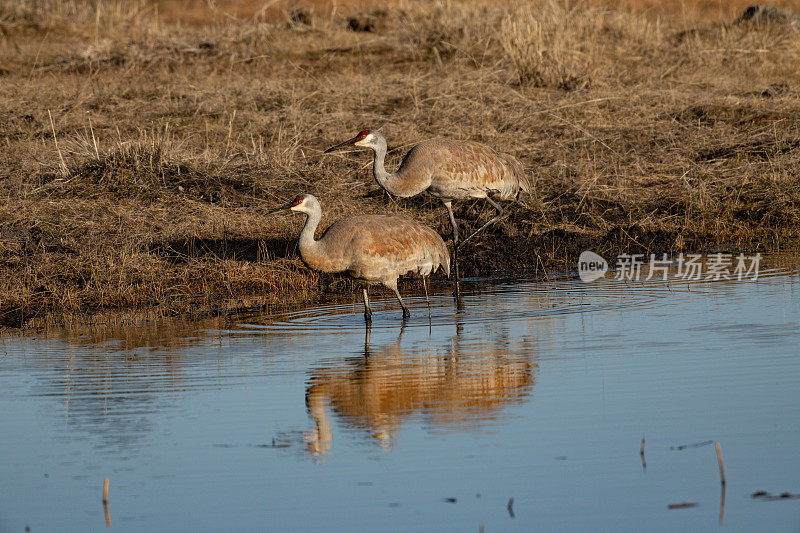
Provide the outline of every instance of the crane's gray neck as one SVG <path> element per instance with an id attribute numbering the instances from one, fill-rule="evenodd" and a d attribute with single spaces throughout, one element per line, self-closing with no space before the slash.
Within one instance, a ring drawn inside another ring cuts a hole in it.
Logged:
<path id="1" fill-rule="evenodd" d="M 392 194 L 396 194 L 394 183 L 396 176 L 393 174 L 386 171 L 385 166 L 385 158 L 387 154 L 387 145 L 385 139 L 380 139 L 377 145 L 372 147 L 374 152 L 373 175 L 377 183 L 388 192 Z"/>
<path id="2" fill-rule="evenodd" d="M 385 139 L 380 137 L 375 145 L 370 145 L 374 152 L 373 175 L 377 183 L 386 191 L 395 196 L 403 198 L 414 196 L 422 192 L 430 186 L 430 172 L 418 172 L 419 169 L 411 169 L 404 163 L 398 171 L 394 173 L 387 172 L 384 165 L 387 152 L 387 145 Z"/>
<path id="3" fill-rule="evenodd" d="M 301 258 L 308 266 L 314 270 L 325 270 L 324 252 L 322 243 L 314 238 L 315 232 L 321 219 L 321 209 L 317 208 L 307 213 L 307 218 L 304 226 L 300 234 L 299 243 L 299 247 Z"/>

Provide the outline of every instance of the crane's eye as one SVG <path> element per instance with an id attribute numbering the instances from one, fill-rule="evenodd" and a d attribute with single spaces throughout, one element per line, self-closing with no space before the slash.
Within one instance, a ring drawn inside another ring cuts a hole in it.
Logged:
<path id="1" fill-rule="evenodd" d="M 303 201 L 304 199 L 302 195 L 298 195 L 294 200 L 291 205 L 293 207 L 300 205 Z"/>
<path id="2" fill-rule="evenodd" d="M 357 140 L 361 140 L 365 138 L 371 132 L 368 130 L 363 130 L 358 134 L 357 139 Z"/>

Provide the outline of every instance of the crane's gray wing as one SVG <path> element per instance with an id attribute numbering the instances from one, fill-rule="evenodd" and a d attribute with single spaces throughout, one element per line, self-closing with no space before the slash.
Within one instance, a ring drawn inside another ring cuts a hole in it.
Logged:
<path id="1" fill-rule="evenodd" d="M 415 176 L 422 173 L 424 168 L 433 173 L 430 192 L 436 196 L 449 198 L 484 197 L 488 194 L 497 194 L 504 198 L 512 198 L 516 196 L 524 180 L 528 186 L 522 166 L 516 158 L 507 154 L 500 154 L 485 145 L 470 141 L 446 140 L 435 140 L 422 143 L 414 148 L 407 156 L 401 169 L 403 175 Z"/>
<path id="2" fill-rule="evenodd" d="M 401 275 L 411 272 L 415 272 L 425 276 L 432 273 L 442 265 L 449 275 L 449 255 L 442 239 L 436 232 L 401 216 L 386 216 L 376 215 L 368 217 L 358 217 L 362 223 L 361 227 L 354 233 L 349 245 L 353 252 L 353 260 L 350 270 L 354 276 L 360 279 L 379 281 L 396 278 Z"/>

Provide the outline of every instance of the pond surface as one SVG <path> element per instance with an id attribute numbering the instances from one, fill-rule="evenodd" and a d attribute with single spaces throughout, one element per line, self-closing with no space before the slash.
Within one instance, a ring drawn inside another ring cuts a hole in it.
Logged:
<path id="1" fill-rule="evenodd" d="M 566 275 L 543 282 L 465 282 L 463 308 L 457 312 L 446 284 L 433 295 L 430 324 L 422 295 L 408 296 L 413 315 L 403 328 L 394 299 L 377 292 L 373 328 L 366 332 L 359 303 L 323 306 L 283 316 L 69 327 L 36 337 L 0 337 L 0 531 L 155 531 L 708 531 L 800 531 L 800 499 L 768 497 L 800 493 L 800 276 L 793 255 L 766 256 L 758 281 L 679 282 L 623 281 L 608 277 L 588 284 Z M 714 441 L 720 443 L 727 483 L 723 492 Z M 109 507 L 101 505 L 102 483 L 110 478 Z"/>

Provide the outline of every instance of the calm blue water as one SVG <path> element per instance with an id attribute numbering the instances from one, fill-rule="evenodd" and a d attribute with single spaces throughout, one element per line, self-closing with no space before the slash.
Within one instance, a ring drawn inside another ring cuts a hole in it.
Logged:
<path id="1" fill-rule="evenodd" d="M 0 532 L 99 531 L 109 529 L 101 499 L 103 478 L 110 478 L 108 514 L 111 531 L 146 531 L 488 531 L 800 531 L 800 499 L 765 501 L 750 496 L 757 491 L 800 493 L 800 276 L 779 257 L 780 270 L 758 280 L 673 285 L 607 279 L 587 284 L 566 277 L 551 282 L 467 283 L 464 309 L 456 313 L 445 285 L 433 299 L 433 318 L 429 326 L 423 297 L 409 298 L 415 316 L 401 329 L 398 309 L 387 293 L 367 339 L 359 304 L 324 306 L 285 316 L 63 328 L 38 337 L 0 337 Z M 716 451 L 708 441 L 720 441 L 727 481 L 723 506 Z M 644 433 L 646 469 L 639 453 Z M 697 504 L 688 508 L 668 509 L 682 503 Z"/>

